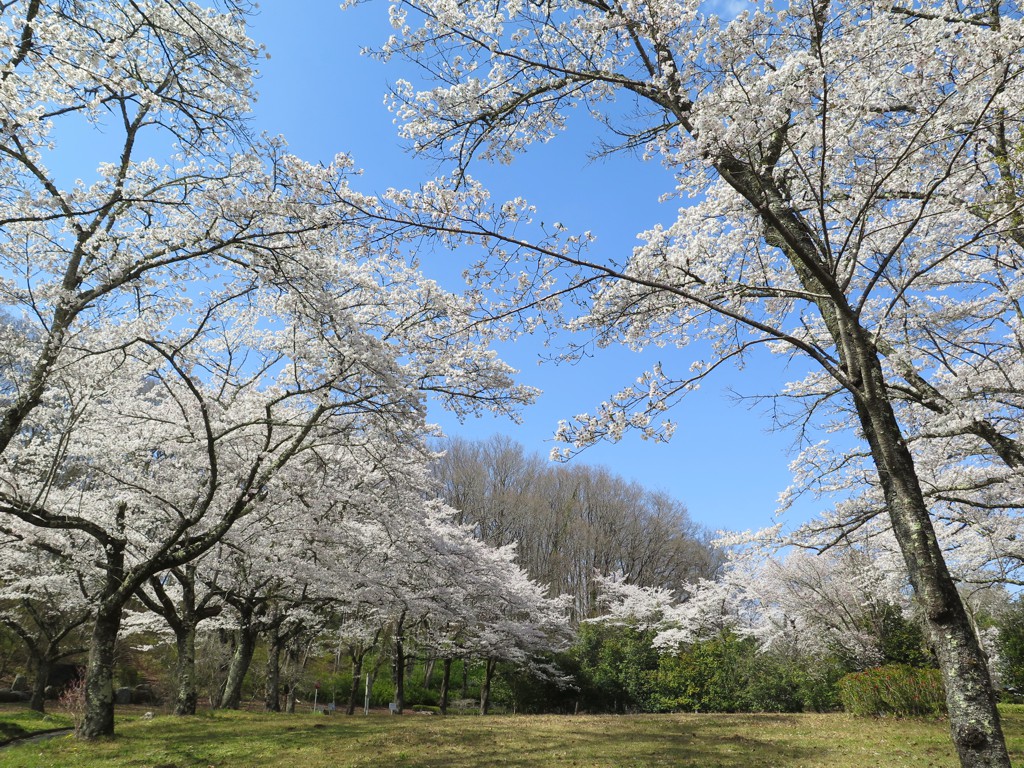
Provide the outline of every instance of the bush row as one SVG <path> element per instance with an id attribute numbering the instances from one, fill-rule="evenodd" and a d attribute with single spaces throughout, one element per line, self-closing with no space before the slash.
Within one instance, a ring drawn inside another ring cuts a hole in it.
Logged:
<path id="1" fill-rule="evenodd" d="M 913 667 L 906 665 L 888 665 L 846 675 L 838 683 L 839 696 L 845 711 L 857 715 L 884 715 L 907 716 L 944 714 L 946 710 L 945 691 L 939 670 Z"/>

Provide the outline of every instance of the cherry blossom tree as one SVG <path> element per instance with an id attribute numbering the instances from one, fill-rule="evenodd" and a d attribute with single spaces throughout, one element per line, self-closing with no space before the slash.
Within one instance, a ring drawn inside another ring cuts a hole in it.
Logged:
<path id="1" fill-rule="evenodd" d="M 271 503 L 308 503 L 307 467 L 329 465 L 326 447 L 379 439 L 389 444 L 415 443 L 423 430 L 423 394 L 430 390 L 460 415 L 486 407 L 504 412 L 533 395 L 511 384 L 510 370 L 465 329 L 470 305 L 423 279 L 399 250 L 376 235 L 367 214 L 374 202 L 348 188 L 348 158 L 326 165 L 309 165 L 288 154 L 281 139 L 253 139 L 246 125 L 258 48 L 246 35 L 247 3 L 231 0 L 208 7 L 182 2 L 25 2 L 6 3 L 0 17 L 6 60 L 1 64 L 0 191 L 0 305 L 6 313 L 0 340 L 4 368 L 0 409 L 0 530 L 55 553 L 100 583 L 94 599 L 84 736 L 109 735 L 113 729 L 112 669 L 114 644 L 125 603 L 149 580 L 207 553 L 237 522 Z M 57 170 L 56 153 L 85 138 L 93 180 L 71 179 Z M 86 543 L 72 547 L 60 538 L 70 530 Z"/>
<path id="2" fill-rule="evenodd" d="M 2 504 L 12 535 L 31 536 L 28 530 L 76 530 L 92 539 L 101 554 L 91 561 L 78 551 L 84 572 L 98 559 L 105 584 L 99 591 L 87 690 L 90 705 L 86 736 L 108 732 L 112 724 L 112 652 L 122 609 L 135 591 L 157 573 L 183 565 L 211 548 L 242 518 L 269 505 L 317 505 L 326 516 L 343 504 L 324 484 L 325 496 L 315 498 L 313 479 L 342 469 L 334 461 L 345 445 L 369 443 L 377 453 L 387 453 L 387 445 L 414 443 L 423 428 L 419 394 L 435 377 L 436 356 L 423 367 L 417 365 L 417 326 L 406 316 L 390 314 L 401 305 L 401 272 L 393 270 L 387 303 L 368 298 L 379 284 L 364 277 L 320 270 L 314 277 L 329 281 L 333 291 L 316 300 L 318 284 L 281 270 L 280 284 L 254 290 L 249 273 L 216 294 L 177 333 L 167 330 L 162 338 L 144 338 L 106 354 L 93 354 L 60 371 L 64 392 L 54 392 L 5 450 Z M 397 323 L 403 334 L 387 339 L 388 323 Z M 415 285 L 409 276 L 409 290 L 430 292 L 429 286 Z M 438 314 L 428 315 L 433 329 L 438 328 Z M 453 394 L 468 380 L 450 385 Z M 422 318 L 422 304 L 412 316 Z"/>
<path id="3" fill-rule="evenodd" d="M 634 3 L 570 0 L 539 3 L 408 0 L 391 4 L 395 34 L 382 54 L 410 58 L 433 78 L 424 89 L 400 80 L 392 91 L 403 134 L 416 148 L 454 162 L 454 174 L 414 192 L 393 195 L 395 220 L 414 221 L 455 245 L 488 244 L 497 260 L 476 270 L 481 290 L 492 288 L 507 301 L 487 307 L 491 316 L 560 323 L 598 343 L 681 347 L 702 342 L 688 373 L 661 364 L 642 374 L 593 412 L 564 425 L 559 435 L 577 448 L 634 429 L 655 440 L 672 434 L 662 412 L 723 362 L 763 347 L 811 366 L 807 378 L 782 393 L 801 406 L 791 423 L 810 427 L 818 417 L 851 431 L 867 461 L 861 480 L 876 488 L 879 504 L 844 521 L 848 528 L 884 510 L 900 548 L 946 682 L 953 738 L 963 766 L 1009 765 L 983 653 L 947 568 L 930 514 L 942 511 L 922 481 L 923 458 L 937 438 L 958 449 L 940 463 L 968 482 L 966 496 L 982 497 L 986 474 L 1013 478 L 1021 463 L 1019 282 L 1021 22 L 1014 4 L 850 4 L 809 0 L 780 8 L 758 2 L 734 18 L 716 18 L 703 3 L 667 0 Z M 555 138 L 575 105 L 603 120 L 622 147 L 659 159 L 676 174 L 676 187 L 665 192 L 687 200 L 673 220 L 640 233 L 640 244 L 621 263 L 589 255 L 593 234 L 572 235 L 558 224 L 532 239 L 525 236 L 531 208 L 521 199 L 496 207 L 466 173 L 474 157 L 509 162 L 532 143 Z"/>
<path id="4" fill-rule="evenodd" d="M 174 679 L 176 688 L 174 713 L 178 715 L 192 715 L 196 713 L 198 694 L 196 678 L 196 644 L 200 622 L 220 615 L 224 607 L 216 590 L 210 589 L 200 574 L 200 569 L 209 564 L 209 554 L 171 569 L 167 572 L 152 577 L 136 593 L 149 610 L 164 619 L 175 637 L 175 660 Z"/>
<path id="5" fill-rule="evenodd" d="M 46 686 L 53 666 L 64 659 L 82 654 L 85 649 L 81 629 L 88 624 L 90 616 L 90 585 L 78 578 L 78 574 L 53 553 L 27 546 L 21 542 L 7 540 L 4 544 L 4 555 L 0 562 L 0 623 L 10 629 L 24 644 L 34 678 L 29 707 L 40 712 L 44 711 Z"/>
<path id="6" fill-rule="evenodd" d="M 484 679 L 481 686 L 480 714 L 486 715 L 489 709 L 492 682 L 499 662 L 507 662 L 538 675 L 559 677 L 559 673 L 543 662 L 544 655 L 563 649 L 570 641 L 570 630 L 567 621 L 568 597 L 548 598 L 544 587 L 531 579 L 514 561 L 514 549 L 506 547 L 500 549 L 480 548 L 480 566 L 467 576 L 466 605 L 470 607 L 472 620 L 458 640 L 467 654 L 484 660 Z"/>

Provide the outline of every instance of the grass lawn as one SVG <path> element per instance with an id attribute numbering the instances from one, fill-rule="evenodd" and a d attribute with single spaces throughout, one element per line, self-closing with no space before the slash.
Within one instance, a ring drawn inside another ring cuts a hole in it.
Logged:
<path id="1" fill-rule="evenodd" d="M 34 733 L 69 727 L 73 724 L 71 718 L 61 714 L 43 714 L 25 709 L 19 709 L 0 712 L 0 744 L 10 739 L 22 737 Z"/>
<path id="2" fill-rule="evenodd" d="M 691 766 L 695 768 L 748 768 L 755 766 L 846 768 L 873 766 L 957 766 L 944 721 L 924 719 L 874 720 L 837 714 L 769 715 L 513 716 L 427 716 L 423 715 L 355 717 L 218 712 L 185 719 L 166 715 L 121 720 L 114 741 L 85 743 L 66 736 L 0 749 L 0 768 L 254 768 L 419 766 L 425 768 L 464 768 L 472 766 L 615 768 L 658 766 Z M 1024 706 L 1003 710 L 1013 761 L 1024 765 Z M 0 722 L 8 721 L 10 713 L 0 713 Z"/>

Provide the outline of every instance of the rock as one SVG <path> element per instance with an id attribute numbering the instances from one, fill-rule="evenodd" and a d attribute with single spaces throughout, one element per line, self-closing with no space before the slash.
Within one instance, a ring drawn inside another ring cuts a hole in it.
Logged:
<path id="1" fill-rule="evenodd" d="M 135 687 L 132 693 L 131 703 L 141 705 L 157 703 L 156 696 L 151 686 L 147 684 L 140 684 Z"/>
<path id="2" fill-rule="evenodd" d="M 79 664 L 65 663 L 57 663 L 51 667 L 46 684 L 56 686 L 60 692 L 76 681 L 84 678 L 86 673 L 85 667 Z"/>
<path id="3" fill-rule="evenodd" d="M 11 686 L 11 691 L 22 692 L 28 692 L 30 688 L 28 679 L 25 675 L 17 674 Z"/>
<path id="4" fill-rule="evenodd" d="M 116 689 L 114 693 L 114 703 L 117 705 L 127 705 L 132 703 L 132 696 L 133 690 L 129 687 L 122 687 Z"/>

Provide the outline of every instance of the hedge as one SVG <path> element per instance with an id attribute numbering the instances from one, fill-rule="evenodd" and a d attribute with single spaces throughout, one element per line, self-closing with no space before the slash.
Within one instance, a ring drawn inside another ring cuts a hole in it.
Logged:
<path id="1" fill-rule="evenodd" d="M 839 694 L 844 710 L 850 714 L 870 716 L 892 715 L 903 716 L 944 714 L 946 710 L 945 692 L 940 672 L 936 669 L 912 667 L 907 665 L 887 665 L 844 676 L 838 683 Z"/>

